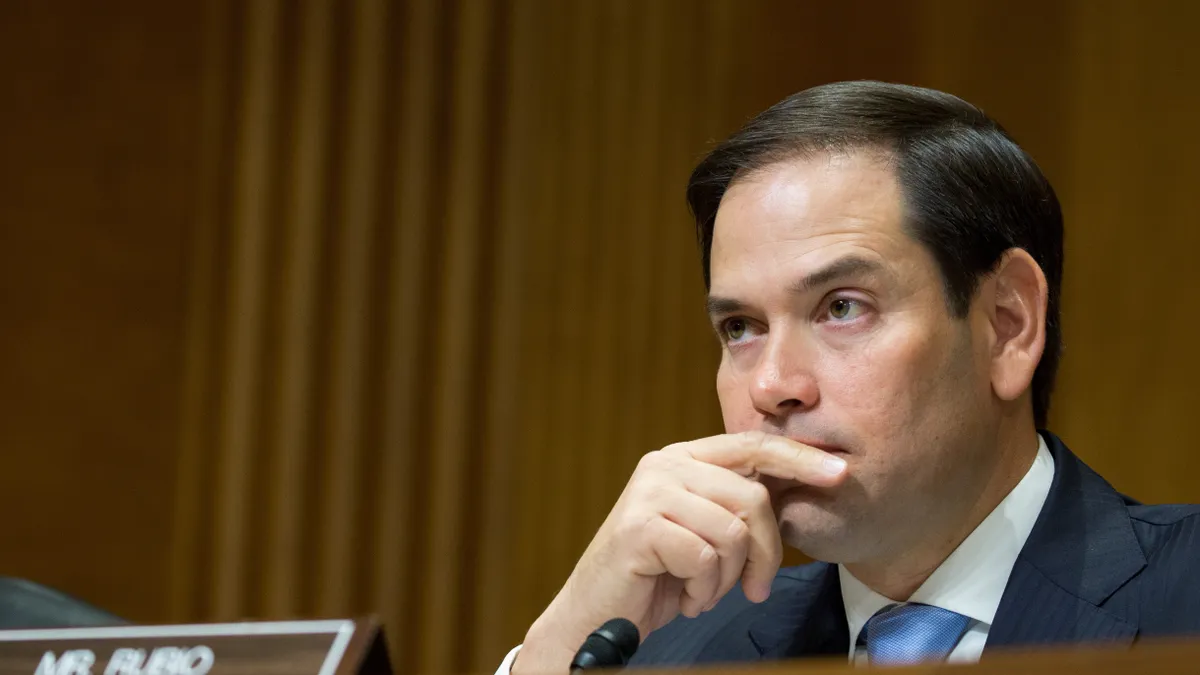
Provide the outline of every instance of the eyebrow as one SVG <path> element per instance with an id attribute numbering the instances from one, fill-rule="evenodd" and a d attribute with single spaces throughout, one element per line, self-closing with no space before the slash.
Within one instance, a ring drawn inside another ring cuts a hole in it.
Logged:
<path id="1" fill-rule="evenodd" d="M 789 286 L 789 291 L 794 294 L 799 294 L 849 278 L 866 276 L 883 273 L 884 267 L 880 262 L 870 259 L 857 256 L 848 256 L 839 259 L 820 269 L 806 275 Z M 747 308 L 746 303 L 736 299 L 709 295 L 706 304 L 709 315 L 714 316 L 741 312 Z"/>
<path id="2" fill-rule="evenodd" d="M 834 282 L 853 277 L 860 277 L 879 274 L 883 272 L 883 265 L 875 260 L 857 256 L 848 256 L 839 259 L 832 263 L 803 277 L 791 286 L 789 290 L 794 293 L 802 293 L 807 292 L 815 288 L 828 285 Z"/>

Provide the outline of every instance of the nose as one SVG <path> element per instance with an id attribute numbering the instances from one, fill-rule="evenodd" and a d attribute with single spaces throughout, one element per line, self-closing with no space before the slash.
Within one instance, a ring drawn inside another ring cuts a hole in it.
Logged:
<path id="1" fill-rule="evenodd" d="M 802 336 L 777 333 L 771 336 L 757 363 L 750 382 L 750 397 L 756 410 L 769 419 L 785 417 L 790 414 L 814 408 L 819 400 L 819 390 L 813 368 L 814 356 Z"/>

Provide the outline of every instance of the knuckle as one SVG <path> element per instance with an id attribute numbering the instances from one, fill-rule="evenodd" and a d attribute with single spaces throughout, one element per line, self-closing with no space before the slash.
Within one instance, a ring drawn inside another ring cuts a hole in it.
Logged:
<path id="1" fill-rule="evenodd" d="M 749 503 L 750 507 L 760 507 L 770 504 L 771 496 L 767 487 L 762 482 L 750 482 L 747 488 Z"/>
<path id="2" fill-rule="evenodd" d="M 766 433 L 760 430 L 749 430 L 738 433 L 742 445 L 746 450 L 753 451 L 762 450 L 767 442 L 768 436 Z"/>
<path id="3" fill-rule="evenodd" d="M 632 520 L 629 524 L 629 531 L 644 535 L 647 540 L 654 541 L 663 535 L 665 523 L 658 518 L 649 518 L 645 519 Z"/>
<path id="4" fill-rule="evenodd" d="M 638 468 L 641 473 L 660 473 L 673 471 L 679 463 L 679 457 L 677 453 L 673 453 L 667 449 L 663 449 L 650 452 L 643 456 L 639 462 Z"/>
<path id="5" fill-rule="evenodd" d="M 635 541 L 643 536 L 652 536 L 653 524 L 651 520 L 638 516 L 628 510 L 616 520 L 613 530 L 615 543 L 619 545 Z"/>
<path id="6" fill-rule="evenodd" d="M 674 490 L 673 486 L 659 481 L 648 481 L 648 484 L 644 486 L 640 496 L 642 503 L 649 505 L 656 511 L 660 510 L 661 506 L 669 500 Z"/>
<path id="7" fill-rule="evenodd" d="M 686 453 L 686 443 L 673 443 L 662 448 L 659 452 L 669 455 L 676 455 Z"/>
<path id="8" fill-rule="evenodd" d="M 637 472 L 643 472 L 648 470 L 652 470 L 662 462 L 661 451 L 657 450 L 649 452 L 642 456 L 637 465 Z"/>
<path id="9" fill-rule="evenodd" d="M 628 553 L 643 558 L 653 557 L 654 551 L 664 544 L 669 545 L 673 534 L 664 519 L 655 517 L 638 519 L 630 519 L 620 536 L 620 547 Z"/>

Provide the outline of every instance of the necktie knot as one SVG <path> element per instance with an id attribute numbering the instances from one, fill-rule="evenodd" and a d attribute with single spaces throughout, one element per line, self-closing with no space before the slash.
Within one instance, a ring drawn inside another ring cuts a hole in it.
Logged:
<path id="1" fill-rule="evenodd" d="M 864 626 L 868 658 L 872 665 L 901 665 L 945 660 L 966 631 L 970 621 L 969 617 L 938 607 L 916 603 L 890 605 L 880 610 Z"/>

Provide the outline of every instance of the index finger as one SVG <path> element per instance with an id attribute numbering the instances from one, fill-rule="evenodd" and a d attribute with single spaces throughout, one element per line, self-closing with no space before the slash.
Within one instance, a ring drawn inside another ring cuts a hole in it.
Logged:
<path id="1" fill-rule="evenodd" d="M 674 450 L 681 452 L 699 461 L 720 466 L 747 477 L 763 474 L 817 486 L 833 486 L 840 482 L 846 473 L 846 462 L 835 454 L 793 441 L 785 437 L 754 431 L 714 436 L 672 446 Z"/>

